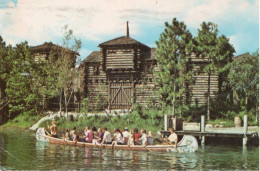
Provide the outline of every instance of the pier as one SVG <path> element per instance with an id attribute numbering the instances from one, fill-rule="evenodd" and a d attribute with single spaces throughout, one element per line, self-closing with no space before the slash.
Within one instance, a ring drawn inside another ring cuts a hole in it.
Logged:
<path id="1" fill-rule="evenodd" d="M 244 116 L 243 123 L 243 127 L 239 127 L 217 128 L 205 127 L 205 117 L 203 114 L 201 117 L 201 123 L 193 123 L 194 126 L 189 127 L 182 125 L 181 130 L 177 129 L 176 120 L 177 119 L 173 119 L 173 127 L 176 131 L 177 135 L 192 135 L 200 139 L 202 141 L 200 141 L 202 146 L 205 145 L 206 139 L 207 137 L 226 138 L 241 138 L 242 145 L 243 147 L 247 146 L 248 141 L 251 140 L 258 140 L 259 142 L 258 136 L 258 132 L 254 130 L 248 129 L 247 115 Z M 171 133 L 167 130 L 168 124 L 163 132 L 162 130 L 161 133 L 163 136 L 167 136 Z M 164 123 L 167 124 L 167 122 Z"/>

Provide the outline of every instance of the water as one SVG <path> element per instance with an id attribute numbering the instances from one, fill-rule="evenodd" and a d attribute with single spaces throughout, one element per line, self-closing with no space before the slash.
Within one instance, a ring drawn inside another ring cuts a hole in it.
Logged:
<path id="1" fill-rule="evenodd" d="M 211 169 L 218 170 L 259 170 L 259 147 L 249 147 L 245 149 L 238 145 L 232 145 L 224 146 L 224 145 L 200 147 L 198 152 L 186 154 L 172 153 L 147 152 L 139 151 L 114 150 L 106 149 L 96 149 L 81 147 L 65 146 L 46 143 L 36 141 L 34 134 L 26 131 L 16 129 L 12 130 L 0 130 L 0 170 L 11 169 L 21 169 L 26 170 L 30 169 L 49 170 L 57 169 L 61 170 L 76 169 L 101 169 L 106 170 L 115 169 L 119 170 L 126 169 L 136 170 L 143 169 L 171 169 L 182 170 L 186 169 L 199 170 L 207 170 Z"/>

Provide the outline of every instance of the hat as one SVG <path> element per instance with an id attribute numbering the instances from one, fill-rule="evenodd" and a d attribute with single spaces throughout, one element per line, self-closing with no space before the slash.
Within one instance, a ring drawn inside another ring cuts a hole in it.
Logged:
<path id="1" fill-rule="evenodd" d="M 126 126 L 124 130 L 128 130 L 128 128 Z"/>

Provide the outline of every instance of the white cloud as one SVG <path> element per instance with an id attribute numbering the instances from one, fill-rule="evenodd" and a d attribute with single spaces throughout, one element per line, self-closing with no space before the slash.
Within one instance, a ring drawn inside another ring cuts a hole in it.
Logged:
<path id="1" fill-rule="evenodd" d="M 247 20 L 251 20 L 252 19 L 255 21 L 256 18 L 258 18 L 259 8 L 258 0 L 254 0 L 251 4 L 248 1 L 244 0 L 215 0 L 217 1 L 209 0 L 205 0 L 203 4 L 200 4 L 192 8 L 188 11 L 186 16 L 184 19 L 186 24 L 190 26 L 190 27 L 194 27 L 198 28 L 200 24 L 204 21 L 208 22 L 210 21 L 219 24 L 223 23 L 223 21 L 228 22 L 236 22 L 243 18 Z"/>
<path id="2" fill-rule="evenodd" d="M 229 37 L 229 42 L 233 45 L 235 49 L 239 49 L 240 48 L 239 43 L 239 39 L 237 35 L 233 35 Z"/>
<path id="3" fill-rule="evenodd" d="M 130 35 L 137 36 L 144 34 L 142 28 L 145 25 L 162 25 L 165 21 L 169 21 L 175 17 L 187 24 L 189 28 L 198 28 L 202 21 L 212 21 L 218 24 L 232 22 L 239 19 L 236 17 L 243 16 L 244 20 L 252 20 L 258 19 L 258 9 L 255 5 L 259 6 L 258 0 L 253 1 L 250 3 L 245 0 L 192 0 L 194 1 L 186 0 L 181 1 L 177 0 L 113 0 L 54 0 L 18 0 L 17 4 L 9 3 L 8 7 L 0 10 L 0 29 L 1 35 L 7 43 L 14 44 L 27 40 L 32 45 L 40 44 L 46 41 L 52 41 L 56 43 L 62 38 L 61 27 L 67 24 L 73 29 L 76 36 L 82 39 L 94 41 L 100 43 L 104 41 L 104 37 L 108 37 L 115 38 L 115 37 L 125 35 L 125 21 L 130 20 Z"/>

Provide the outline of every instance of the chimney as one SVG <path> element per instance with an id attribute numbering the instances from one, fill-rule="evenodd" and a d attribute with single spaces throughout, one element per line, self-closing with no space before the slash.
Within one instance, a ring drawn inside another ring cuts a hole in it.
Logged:
<path id="1" fill-rule="evenodd" d="M 129 31 L 128 20 L 127 22 L 127 29 L 126 36 L 129 37 Z"/>

